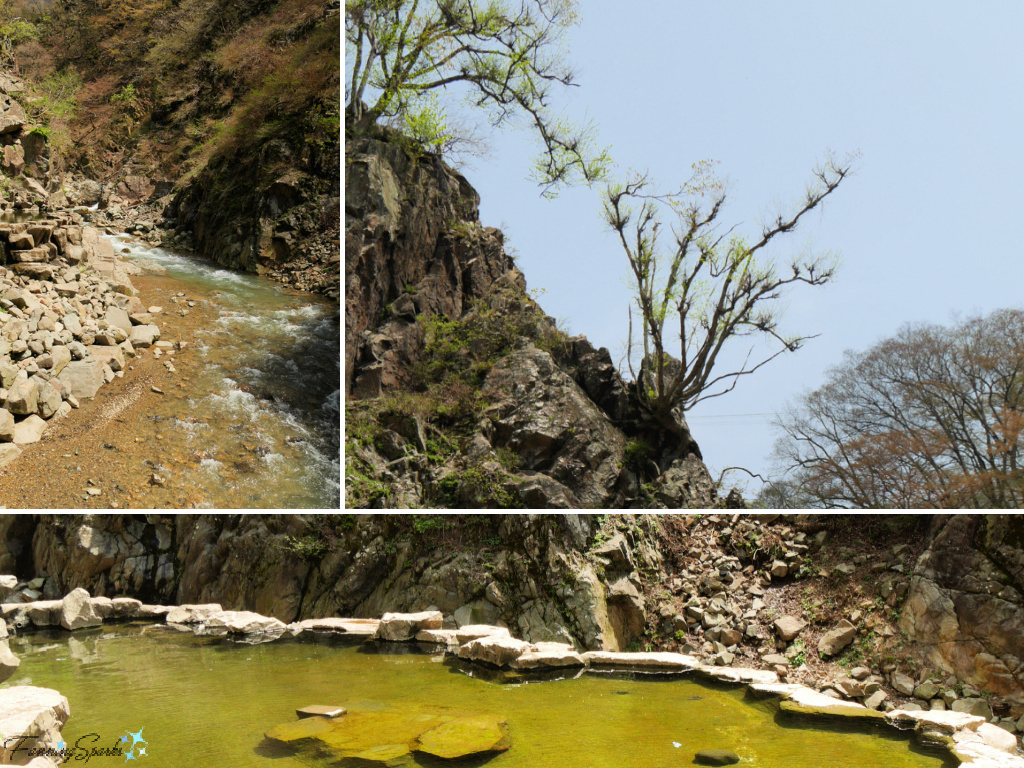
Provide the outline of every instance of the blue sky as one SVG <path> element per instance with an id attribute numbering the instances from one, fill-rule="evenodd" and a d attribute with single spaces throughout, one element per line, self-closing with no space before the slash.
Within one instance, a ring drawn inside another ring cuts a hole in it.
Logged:
<path id="1" fill-rule="evenodd" d="M 689 423 L 713 474 L 734 464 L 765 474 L 775 435 L 769 418 L 802 393 L 822 384 L 826 368 L 839 362 L 845 349 L 865 349 L 907 322 L 940 322 L 1000 307 L 1021 306 L 1022 272 L 1017 230 L 1024 202 L 1024 45 L 1024 5 L 1018 2 L 776 3 L 581 0 L 582 22 L 571 34 L 568 56 L 578 70 L 578 86 L 560 100 L 569 116 L 593 118 L 620 169 L 648 170 L 662 188 L 675 188 L 689 177 L 691 163 L 711 157 L 731 183 L 723 221 L 753 235 L 759 220 L 797 201 L 826 150 L 862 153 L 854 175 L 776 252 L 783 261 L 793 248 L 840 251 L 843 265 L 835 284 L 791 292 L 782 330 L 820 336 L 741 381 L 733 392 L 695 407 Z M 462 169 L 480 193 L 483 224 L 504 227 L 530 287 L 544 289 L 539 299 L 546 311 L 618 358 L 624 348 L 629 300 L 626 259 L 600 219 L 597 191 L 576 188 L 548 202 L 525 176 L 536 147 L 528 131 L 507 131 L 490 137 L 491 153 Z"/>

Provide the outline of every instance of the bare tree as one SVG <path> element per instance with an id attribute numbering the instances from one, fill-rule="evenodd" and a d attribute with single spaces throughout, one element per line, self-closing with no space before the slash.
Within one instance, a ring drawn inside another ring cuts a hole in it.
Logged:
<path id="1" fill-rule="evenodd" d="M 740 376 L 750 374 L 784 352 L 797 350 L 810 336 L 785 336 L 779 329 L 780 313 L 777 301 L 789 286 L 800 282 L 817 287 L 832 281 L 837 269 L 836 259 L 827 254 L 798 256 L 781 268 L 767 254 L 766 248 L 780 236 L 793 232 L 804 217 L 823 202 L 850 173 L 853 156 L 840 161 L 831 156 L 814 172 L 815 180 L 794 213 L 779 215 L 762 227 L 759 238 L 753 243 L 734 233 L 735 227 L 722 231 L 718 219 L 726 199 L 724 188 L 714 176 L 710 162 L 696 164 L 694 176 L 674 194 L 652 194 L 647 176 L 637 176 L 623 184 L 608 186 L 604 203 L 605 220 L 618 236 L 629 263 L 642 322 L 642 364 L 639 377 L 632 369 L 632 317 L 627 360 L 636 381 L 640 402 L 654 422 L 671 431 L 678 422 L 673 413 L 732 390 Z M 751 361 L 753 346 L 739 370 L 715 371 L 719 355 L 728 342 L 744 336 L 761 337 L 777 347 L 762 358 Z M 666 209 L 676 216 L 671 250 L 661 251 L 661 215 Z M 670 345 L 674 346 L 672 317 L 678 322 L 678 361 L 671 356 Z"/>
<path id="2" fill-rule="evenodd" d="M 826 383 L 779 420 L 784 435 L 775 448 L 782 466 L 792 473 L 786 480 L 799 489 L 801 496 L 822 507 L 915 508 L 1018 508 L 1024 505 L 1024 468 L 1021 464 L 1021 439 L 1024 432 L 1024 311 L 1006 309 L 949 326 L 927 325 L 905 326 L 894 336 L 861 353 L 847 352 L 842 364 L 830 370 Z"/>

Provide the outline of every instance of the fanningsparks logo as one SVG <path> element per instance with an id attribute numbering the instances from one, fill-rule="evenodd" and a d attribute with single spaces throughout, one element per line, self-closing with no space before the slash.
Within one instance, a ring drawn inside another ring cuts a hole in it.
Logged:
<path id="1" fill-rule="evenodd" d="M 4 752 L 10 752 L 10 756 L 20 758 L 23 751 L 29 760 L 38 756 L 55 758 L 64 763 L 79 761 L 89 762 L 92 758 L 113 757 L 124 757 L 125 762 L 150 756 L 147 751 L 148 741 L 142 737 L 144 728 L 140 728 L 137 732 L 127 731 L 115 740 L 111 746 L 100 746 L 101 736 L 95 732 L 78 737 L 72 745 L 62 740 L 58 743 L 56 748 L 39 745 L 37 737 L 24 735 L 8 737 L 0 736 Z"/>
<path id="2" fill-rule="evenodd" d="M 146 749 L 148 742 L 142 738 L 142 732 L 145 728 L 140 728 L 138 732 L 126 731 L 126 734 L 121 738 L 121 742 L 126 744 L 131 741 L 130 747 L 122 747 L 122 750 L 128 750 L 124 752 L 126 761 L 140 758 L 138 757 L 148 756 Z"/>

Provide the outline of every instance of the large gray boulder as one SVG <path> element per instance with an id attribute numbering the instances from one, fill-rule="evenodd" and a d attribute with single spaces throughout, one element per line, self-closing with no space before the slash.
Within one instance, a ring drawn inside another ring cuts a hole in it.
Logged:
<path id="1" fill-rule="evenodd" d="M 62 602 L 60 623 L 65 629 L 72 630 L 100 625 L 103 621 L 91 602 L 88 591 L 82 588 L 77 588 L 64 597 Z"/>

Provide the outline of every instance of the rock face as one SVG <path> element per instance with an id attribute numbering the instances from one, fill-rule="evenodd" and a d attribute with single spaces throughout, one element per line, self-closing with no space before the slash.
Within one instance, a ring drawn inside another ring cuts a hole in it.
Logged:
<path id="1" fill-rule="evenodd" d="M 716 490 L 680 412 L 665 430 L 645 424 L 633 385 L 623 381 L 606 349 L 596 349 L 583 337 L 569 339 L 526 293 L 526 281 L 504 250 L 502 233 L 478 222 L 479 196 L 464 177 L 433 156 L 413 158 L 387 132 L 346 142 L 346 390 L 357 416 L 346 423 L 381 433 L 373 440 L 348 440 L 347 474 L 364 480 L 347 485 L 349 506 L 589 508 L 604 507 L 706 507 L 715 504 Z M 433 413 L 408 414 L 390 400 L 425 389 L 442 403 Z M 426 438 L 434 432 L 459 434 L 449 442 L 459 456 L 442 462 L 431 460 Z"/>
<path id="2" fill-rule="evenodd" d="M 943 670 L 990 692 L 1024 700 L 1024 576 L 1024 520 L 1018 515 L 994 515 L 978 516 L 940 515 L 933 522 L 933 540 L 914 566 L 914 574 L 899 625 L 914 640 L 927 648 L 930 661 Z"/>

